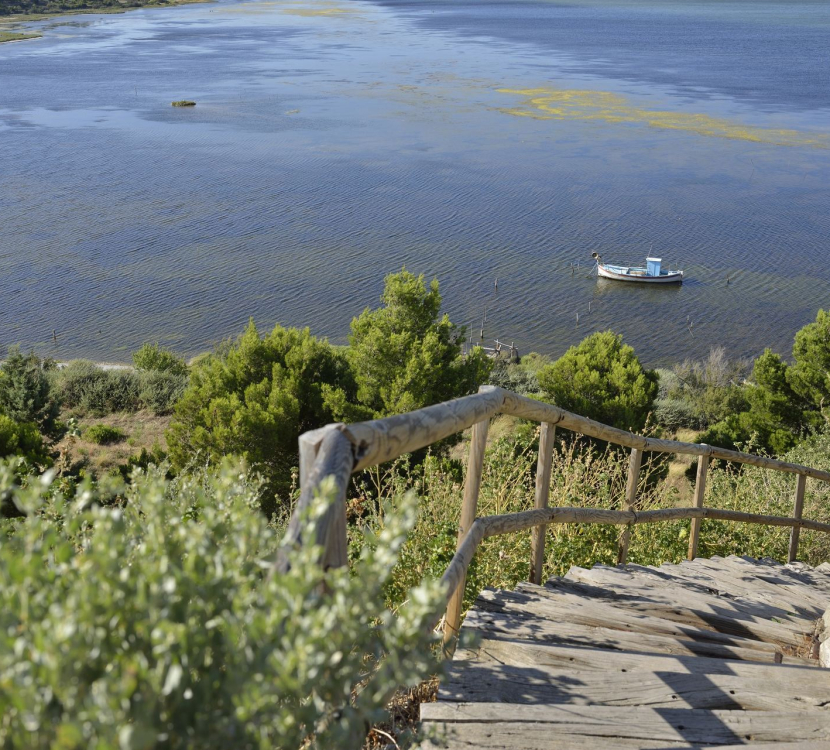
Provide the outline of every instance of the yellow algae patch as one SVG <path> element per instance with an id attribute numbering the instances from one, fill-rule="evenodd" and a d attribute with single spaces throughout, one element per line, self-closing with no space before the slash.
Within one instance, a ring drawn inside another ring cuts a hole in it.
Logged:
<path id="1" fill-rule="evenodd" d="M 289 7 L 282 10 L 283 13 L 291 15 L 307 17 L 330 16 L 335 16 L 344 14 L 353 13 L 352 9 L 335 6 L 320 8 L 298 7 Z"/>
<path id="2" fill-rule="evenodd" d="M 830 138 L 824 135 L 803 133 L 795 130 L 766 128 L 743 125 L 726 119 L 699 114 L 644 109 L 631 104 L 626 97 L 613 92 L 540 88 L 536 89 L 497 89 L 499 93 L 512 94 L 525 98 L 520 107 L 498 109 L 503 113 L 540 120 L 593 120 L 611 123 L 641 123 L 657 128 L 680 130 L 706 136 L 735 139 L 778 145 L 830 148 Z"/>

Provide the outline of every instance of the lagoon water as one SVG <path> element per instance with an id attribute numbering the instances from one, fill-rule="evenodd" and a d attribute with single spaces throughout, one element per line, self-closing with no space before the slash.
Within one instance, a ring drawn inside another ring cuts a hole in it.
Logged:
<path id="1" fill-rule="evenodd" d="M 384 274 L 406 267 L 440 279 L 447 313 L 478 336 L 486 309 L 485 339 L 514 340 L 520 349 L 558 354 L 594 330 L 614 328 L 652 365 L 703 355 L 716 344 L 736 355 L 755 355 L 768 345 L 787 354 L 794 332 L 830 304 L 830 4 L 823 0 L 486 0 L 290 0 L 221 2 L 32 23 L 42 40 L 0 45 L 0 345 L 19 343 L 52 356 L 123 360 L 145 340 L 157 340 L 189 355 L 241 330 L 250 315 L 261 325 L 305 325 L 336 342 L 345 342 L 351 317 L 378 301 Z M 652 253 L 688 274 L 681 288 L 645 288 L 589 278 L 593 250 L 613 262 L 640 261 Z M 196 108 L 173 109 L 171 100 L 197 100 Z"/>

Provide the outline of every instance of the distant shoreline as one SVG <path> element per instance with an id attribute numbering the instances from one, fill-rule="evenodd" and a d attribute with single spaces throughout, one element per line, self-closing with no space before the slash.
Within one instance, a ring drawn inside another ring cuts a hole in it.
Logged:
<path id="1" fill-rule="evenodd" d="M 103 370 L 134 370 L 136 369 L 134 365 L 124 363 L 104 362 L 92 362 L 95 366 Z M 58 361 L 55 363 L 58 368 L 62 368 L 67 366 L 74 360 L 67 360 L 65 361 Z M 5 362 L 4 360 L 0 360 L 0 368 Z"/>
<path id="2" fill-rule="evenodd" d="M 0 44 L 7 43 L 29 41 L 42 38 L 42 34 L 38 32 L 21 31 L 19 28 L 22 24 L 67 16 L 102 14 L 120 14 L 135 10 L 146 8 L 170 8 L 188 4 L 205 3 L 215 2 L 212 0 L 171 0 L 165 2 L 133 0 L 136 4 L 124 7 L 117 7 L 103 6 L 99 8 L 82 8 L 53 11 L 41 13 L 30 13 L 0 14 Z"/>

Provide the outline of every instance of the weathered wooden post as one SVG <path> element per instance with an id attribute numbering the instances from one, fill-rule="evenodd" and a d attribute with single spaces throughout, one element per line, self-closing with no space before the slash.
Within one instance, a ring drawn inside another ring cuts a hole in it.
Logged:
<path id="1" fill-rule="evenodd" d="M 301 489 L 300 496 L 285 533 L 284 541 L 292 545 L 315 544 L 324 548 L 320 564 L 324 569 L 347 566 L 346 493 L 354 465 L 354 455 L 351 443 L 341 430 L 342 425 L 329 425 L 323 428 L 302 435 L 300 439 L 300 467 Z M 331 505 L 317 521 L 312 538 L 304 538 L 305 527 L 301 521 L 303 514 L 315 501 L 315 493 L 327 477 L 334 477 L 336 492 Z M 271 573 L 288 570 L 289 563 L 286 555 L 281 551 Z"/>
<path id="2" fill-rule="evenodd" d="M 345 496 L 345 491 L 343 501 L 338 503 L 331 511 L 331 518 L 326 537 L 326 544 L 324 556 L 321 562 L 324 569 L 343 567 L 348 564 L 348 549 L 347 526 Z M 305 433 L 299 437 L 299 455 L 300 485 L 301 491 L 309 486 L 313 468 L 318 457 L 324 440 L 331 432 L 338 431 L 339 425 L 328 425 L 322 428 Z"/>
<path id="3" fill-rule="evenodd" d="M 694 496 L 694 507 L 699 508 L 703 507 L 710 460 L 708 455 L 699 457 L 696 475 L 696 480 Z M 693 561 L 697 555 L 701 524 L 702 518 L 692 518 L 691 523 L 689 544 L 687 558 Z"/>
<path id="4" fill-rule="evenodd" d="M 631 450 L 625 497 L 626 501 L 626 510 L 635 510 L 637 490 L 639 475 L 642 459 L 642 450 L 637 448 L 632 448 Z M 618 551 L 618 565 L 625 565 L 627 557 L 630 541 L 631 527 L 629 525 L 624 528 L 620 537 Z"/>
<path id="5" fill-rule="evenodd" d="M 794 512 L 793 517 L 798 520 L 802 518 L 804 498 L 807 478 L 805 474 L 798 474 L 797 477 L 796 491 L 794 505 Z M 800 533 L 800 526 L 793 526 L 791 532 L 788 555 L 788 562 L 792 562 L 797 559 Z"/>
<path id="6" fill-rule="evenodd" d="M 458 536 L 457 551 L 463 540 L 476 518 L 477 504 L 481 482 L 486 442 L 490 419 L 473 424 L 470 448 Z M 463 576 L 449 602 L 444 625 L 443 638 L 445 654 L 451 652 L 460 628 L 461 613 L 466 577 Z"/>
<path id="7" fill-rule="evenodd" d="M 548 508 L 549 491 L 552 468 L 552 457 L 555 435 L 555 425 L 544 421 L 541 427 L 535 489 L 535 509 Z M 531 553 L 530 582 L 539 585 L 542 581 L 542 573 L 545 554 L 545 540 L 547 526 L 541 525 L 531 530 Z"/>

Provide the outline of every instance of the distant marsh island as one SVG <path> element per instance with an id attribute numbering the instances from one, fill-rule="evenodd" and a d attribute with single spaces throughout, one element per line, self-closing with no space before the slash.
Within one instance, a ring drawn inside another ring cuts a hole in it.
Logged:
<path id="1" fill-rule="evenodd" d="M 198 2 L 207 2 L 207 0 L 37 0 L 0 0 L 0 43 L 41 38 L 41 33 L 23 32 L 18 29 L 17 24 L 42 20 L 57 15 L 100 13 L 121 13 L 142 7 L 158 7 L 173 6 Z"/>
<path id="2" fill-rule="evenodd" d="M 121 12 L 134 8 L 150 6 L 171 6 L 200 1 L 202 0 L 0 0 L 0 16 L 18 15 L 35 16 L 75 13 Z M 38 20 L 28 18 L 23 20 Z"/>
<path id="3" fill-rule="evenodd" d="M 6 42 L 21 41 L 39 38 L 41 35 L 37 33 L 22 33 L 14 31 L 8 31 L 0 30 L 0 43 Z"/>

